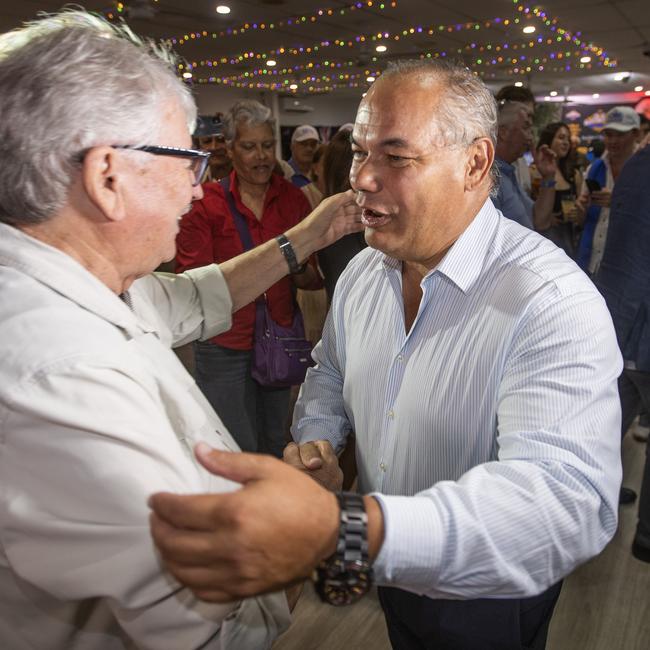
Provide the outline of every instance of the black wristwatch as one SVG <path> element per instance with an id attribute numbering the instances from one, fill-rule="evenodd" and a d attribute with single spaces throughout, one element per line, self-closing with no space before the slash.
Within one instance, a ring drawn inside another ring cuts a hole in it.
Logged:
<path id="1" fill-rule="evenodd" d="M 285 235 L 281 234 L 275 238 L 286 261 L 289 269 L 290 274 L 295 275 L 303 273 L 306 269 L 306 263 L 299 265 L 295 252 L 291 243 Z"/>
<path id="2" fill-rule="evenodd" d="M 368 555 L 367 516 L 362 496 L 352 493 L 343 492 L 337 494 L 340 507 L 340 525 L 336 551 L 332 556 L 320 563 L 314 574 L 315 590 L 324 602 L 337 606 L 349 605 L 355 602 L 368 592 L 372 584 L 372 571 Z"/>

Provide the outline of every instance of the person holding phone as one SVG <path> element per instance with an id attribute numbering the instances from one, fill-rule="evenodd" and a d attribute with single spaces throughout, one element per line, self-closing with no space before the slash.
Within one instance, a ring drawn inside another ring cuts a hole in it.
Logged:
<path id="1" fill-rule="evenodd" d="M 576 260 L 580 267 L 593 276 L 598 270 L 605 246 L 609 221 L 609 210 L 612 192 L 616 180 L 626 162 L 635 153 L 640 123 L 639 115 L 629 106 L 616 106 L 608 112 L 603 130 L 605 149 L 603 156 L 592 163 L 587 171 L 584 185 L 577 203 L 578 210 L 584 215 L 584 229 L 578 247 Z"/>

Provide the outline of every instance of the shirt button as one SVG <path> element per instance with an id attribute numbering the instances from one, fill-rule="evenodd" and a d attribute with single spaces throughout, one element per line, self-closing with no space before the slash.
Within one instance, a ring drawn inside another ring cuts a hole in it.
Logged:
<path id="1" fill-rule="evenodd" d="M 393 410 L 389 410 L 387 414 L 387 415 L 389 419 L 393 419 L 394 417 L 394 412 Z"/>
<path id="2" fill-rule="evenodd" d="M 404 358 L 402 354 L 401 354 L 397 356 L 397 361 L 401 363 L 402 361 L 403 363 Z"/>
<path id="3" fill-rule="evenodd" d="M 385 472 L 386 470 L 386 464 L 383 462 L 381 462 L 380 465 L 380 469 Z"/>

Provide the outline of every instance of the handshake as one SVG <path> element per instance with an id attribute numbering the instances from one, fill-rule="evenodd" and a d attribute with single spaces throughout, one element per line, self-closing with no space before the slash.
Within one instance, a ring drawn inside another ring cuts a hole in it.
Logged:
<path id="1" fill-rule="evenodd" d="M 289 443 L 284 450 L 283 459 L 286 463 L 308 475 L 329 491 L 341 491 L 343 483 L 343 473 L 340 467 L 338 458 L 329 441 L 323 440 L 318 440 L 301 444 Z"/>

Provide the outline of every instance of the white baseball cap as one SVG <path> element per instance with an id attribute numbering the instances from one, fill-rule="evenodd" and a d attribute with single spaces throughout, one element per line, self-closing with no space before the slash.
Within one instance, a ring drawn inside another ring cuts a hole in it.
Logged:
<path id="1" fill-rule="evenodd" d="M 314 127 L 310 125 L 301 125 L 296 128 L 293 133 L 291 138 L 291 142 L 300 142 L 311 139 L 317 140 L 319 143 L 321 140 L 318 131 Z"/>
<path id="2" fill-rule="evenodd" d="M 607 111 L 605 124 L 602 130 L 613 130 L 621 132 L 628 132 L 634 129 L 640 129 L 640 117 L 632 107 L 626 106 L 617 106 Z"/>

